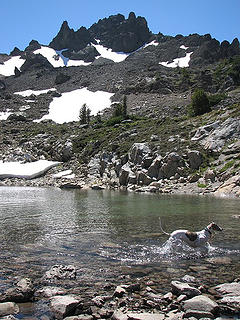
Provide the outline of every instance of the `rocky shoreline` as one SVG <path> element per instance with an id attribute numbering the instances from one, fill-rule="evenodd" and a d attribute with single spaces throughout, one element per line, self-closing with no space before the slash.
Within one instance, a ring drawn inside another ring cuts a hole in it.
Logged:
<path id="1" fill-rule="evenodd" d="M 141 277 L 131 281 L 130 276 L 123 276 L 118 284 L 106 283 L 97 288 L 97 284 L 93 284 L 90 291 L 83 287 L 79 288 L 79 282 L 77 285 L 77 269 L 71 265 L 55 265 L 43 275 L 41 279 L 32 281 L 28 278 L 18 279 L 15 284 L 0 295 L 0 319 L 17 319 L 30 310 L 34 313 L 34 305 L 38 305 L 39 316 L 22 317 L 26 319 L 39 319 L 46 320 L 50 319 L 83 320 L 108 319 L 117 320 L 175 320 L 188 318 L 192 320 L 199 319 L 237 319 L 240 315 L 240 283 L 238 279 L 222 284 L 217 283 L 212 286 L 207 285 L 198 277 L 187 275 L 178 280 L 174 279 L 169 283 L 167 288 L 161 289 L 161 283 L 149 277 Z"/>

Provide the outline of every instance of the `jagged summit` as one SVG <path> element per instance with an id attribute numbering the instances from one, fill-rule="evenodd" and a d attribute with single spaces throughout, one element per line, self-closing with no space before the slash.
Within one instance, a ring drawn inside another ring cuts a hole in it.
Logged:
<path id="1" fill-rule="evenodd" d="M 135 13 L 131 12 L 126 20 L 122 14 L 113 15 L 107 18 L 101 19 L 96 23 L 92 25 L 89 29 L 82 27 L 76 31 L 69 28 L 67 21 L 64 21 L 57 36 L 50 42 L 49 46 L 56 50 L 68 49 L 77 52 L 83 49 L 92 43 L 96 43 L 96 40 L 99 40 L 101 44 L 108 48 L 110 48 L 115 52 L 120 52 L 129 53 L 134 51 L 150 40 L 152 34 L 149 30 L 146 20 L 142 17 L 136 17 Z"/>

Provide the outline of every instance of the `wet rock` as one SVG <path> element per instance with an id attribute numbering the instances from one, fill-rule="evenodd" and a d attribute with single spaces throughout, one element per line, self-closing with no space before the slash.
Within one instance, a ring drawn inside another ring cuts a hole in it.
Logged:
<path id="1" fill-rule="evenodd" d="M 5 303 L 0 303 L 0 314 L 1 318 L 3 316 L 11 315 L 19 313 L 19 308 L 17 304 L 13 302 L 3 302 Z"/>
<path id="2" fill-rule="evenodd" d="M 183 294 L 189 297 L 193 297 L 201 294 L 200 290 L 197 289 L 193 287 L 186 283 L 184 283 L 177 281 L 173 281 L 171 282 L 172 292 L 177 295 Z"/>
<path id="3" fill-rule="evenodd" d="M 129 313 L 127 314 L 128 318 L 126 319 L 137 320 L 164 320 L 165 318 L 164 314 L 148 313 L 144 312 L 146 313 Z"/>
<path id="4" fill-rule="evenodd" d="M 2 301 L 6 301 L 19 302 L 27 302 L 32 300 L 33 298 L 34 292 L 34 288 L 31 280 L 27 278 L 23 278 L 17 283 L 15 287 L 8 289 L 5 293 L 1 298 Z"/>
<path id="5" fill-rule="evenodd" d="M 76 316 L 73 316 L 64 318 L 64 320 L 93 320 L 94 318 L 93 316 L 89 315 L 80 315 Z"/>
<path id="6" fill-rule="evenodd" d="M 150 320 L 164 320 L 165 317 L 164 314 L 150 313 L 131 313 L 133 312 L 128 313 L 124 313 L 118 310 L 117 310 L 113 313 L 112 320 Z"/>
<path id="7" fill-rule="evenodd" d="M 219 308 L 217 303 L 212 300 L 208 297 L 203 295 L 199 295 L 185 301 L 183 306 L 185 311 L 190 310 L 194 310 L 208 312 L 215 314 L 218 310 Z"/>
<path id="8" fill-rule="evenodd" d="M 44 287 L 40 289 L 35 292 L 35 296 L 38 297 L 43 297 L 48 298 L 58 295 L 62 295 L 66 294 L 66 290 L 58 287 Z"/>
<path id="9" fill-rule="evenodd" d="M 62 319 L 68 316 L 70 316 L 74 314 L 74 312 L 80 303 L 80 299 L 74 296 L 68 295 L 64 295 L 66 296 L 55 296 L 51 298 L 50 303 L 50 308 L 54 314 L 55 318 L 58 319 Z"/>
<path id="10" fill-rule="evenodd" d="M 60 265 L 54 265 L 50 270 L 46 272 L 43 278 L 43 280 L 48 280 L 71 279 L 75 279 L 76 277 L 76 268 L 72 265 L 66 265 L 68 266 Z"/>

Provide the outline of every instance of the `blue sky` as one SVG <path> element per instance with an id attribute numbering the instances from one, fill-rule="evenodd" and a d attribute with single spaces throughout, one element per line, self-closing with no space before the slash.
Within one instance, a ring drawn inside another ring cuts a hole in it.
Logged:
<path id="1" fill-rule="evenodd" d="M 182 34 L 187 35 L 193 33 L 205 34 L 209 33 L 215 38 L 220 41 L 227 40 L 231 42 L 236 37 L 240 39 L 240 25 L 239 21 L 240 5 L 240 0 L 171 0 L 122 0 L 118 1 L 108 0 L 13 0 L 1 1 L 0 28 L 0 53 L 10 53 L 16 45 L 21 50 L 25 48 L 32 39 L 38 40 L 42 44 L 48 44 L 58 32 L 63 21 L 67 20 L 70 27 L 76 30 L 82 26 L 89 27 L 100 19 L 119 13 L 128 16 L 129 12 L 134 11 L 137 16 L 144 16 L 147 20 L 150 30 L 154 33 L 162 32 L 163 34 L 170 35 Z"/>

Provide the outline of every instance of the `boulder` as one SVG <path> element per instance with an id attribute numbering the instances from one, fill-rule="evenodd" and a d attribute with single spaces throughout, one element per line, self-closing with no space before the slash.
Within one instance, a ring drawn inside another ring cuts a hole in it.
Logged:
<path id="1" fill-rule="evenodd" d="M 54 265 L 50 270 L 46 272 L 43 278 L 45 280 L 50 280 L 69 279 L 75 279 L 76 277 L 76 268 L 72 265 L 65 265 L 67 266 L 61 265 Z"/>
<path id="2" fill-rule="evenodd" d="M 17 304 L 13 302 L 3 302 L 5 303 L 0 303 L 0 317 L 7 316 L 7 315 L 11 315 L 19 313 L 19 308 Z"/>
<path id="3" fill-rule="evenodd" d="M 115 320 L 153 320 L 164 320 L 165 318 L 164 314 L 156 313 L 145 313 L 147 312 L 139 313 L 135 313 L 131 312 L 127 313 L 124 313 L 118 310 L 116 310 L 113 314 L 112 318 L 110 319 Z"/>
<path id="4" fill-rule="evenodd" d="M 130 175 L 133 176 L 134 174 L 131 169 L 128 163 L 124 165 L 123 165 L 120 171 L 119 176 L 119 184 L 125 186 L 128 184 L 128 180 Z"/>
<path id="5" fill-rule="evenodd" d="M 184 162 L 182 158 L 175 152 L 172 152 L 170 153 L 164 157 L 163 162 L 164 162 L 159 171 L 158 178 L 158 180 L 167 178 L 168 179 L 173 176 L 177 173 L 180 167 L 184 166 Z"/>
<path id="6" fill-rule="evenodd" d="M 148 145 L 149 144 L 143 143 L 134 143 L 131 148 L 128 155 L 129 159 L 129 161 L 135 164 L 139 164 L 140 165 L 145 157 L 147 157 L 151 151 Z"/>
<path id="7" fill-rule="evenodd" d="M 90 315 L 76 315 L 78 316 L 73 316 L 64 318 L 64 320 L 94 320 L 94 317 Z"/>
<path id="8" fill-rule="evenodd" d="M 226 181 L 216 190 L 214 194 L 220 196 L 236 196 L 240 197 L 240 175 L 237 175 L 230 178 Z"/>
<path id="9" fill-rule="evenodd" d="M 41 297 L 48 298 L 58 295 L 64 295 L 66 294 L 66 290 L 58 287 L 44 287 L 40 289 L 39 289 L 35 292 L 35 296 L 37 297 Z"/>
<path id="10" fill-rule="evenodd" d="M 152 181 L 153 183 L 153 179 L 147 175 L 147 171 L 143 170 L 141 172 L 140 170 L 137 174 L 137 183 L 141 185 L 149 185 Z"/>
<path id="11" fill-rule="evenodd" d="M 42 68 L 51 70 L 53 67 L 49 61 L 44 57 L 40 54 L 29 54 L 31 55 L 27 55 L 26 60 L 22 66 L 21 65 L 20 71 L 23 72 L 29 71 L 42 69 Z"/>
<path id="12" fill-rule="evenodd" d="M 192 286 L 188 285 L 190 284 L 180 282 L 178 281 L 172 281 L 171 284 L 173 294 L 180 295 L 186 295 L 188 297 L 193 297 L 199 295 L 201 295 L 201 291 Z"/>
<path id="13" fill-rule="evenodd" d="M 207 172 L 206 170 L 203 176 L 203 178 L 205 181 L 209 181 L 214 182 L 216 177 L 216 172 L 215 174 L 214 170 L 210 169 L 207 169 Z"/>
<path id="14" fill-rule="evenodd" d="M 149 168 L 148 169 L 147 175 L 152 178 L 157 178 L 159 173 L 159 170 L 163 163 L 162 160 L 163 159 L 162 156 L 157 156 L 153 161 Z"/>
<path id="15" fill-rule="evenodd" d="M 17 283 L 15 287 L 7 289 L 2 298 L 2 300 L 6 301 L 10 301 L 18 303 L 21 302 L 28 302 L 32 300 L 33 299 L 34 291 L 33 284 L 31 280 L 27 278 L 23 278 Z"/>
<path id="16" fill-rule="evenodd" d="M 76 309 L 80 303 L 80 299 L 77 297 L 70 295 L 67 295 L 63 296 L 55 296 L 51 298 L 50 303 L 50 308 L 53 313 L 54 313 L 54 317 L 57 319 L 62 319 L 68 316 L 74 315 L 74 313 Z"/>
<path id="17" fill-rule="evenodd" d="M 189 150 L 187 156 L 188 154 L 189 164 L 191 169 L 198 169 L 202 163 L 202 157 L 200 152 L 196 150 Z"/>
<path id="18" fill-rule="evenodd" d="M 185 301 L 183 306 L 185 311 L 190 310 L 194 310 L 208 312 L 214 314 L 217 312 L 219 308 L 217 303 L 212 300 L 208 297 L 203 295 L 199 295 Z"/>

